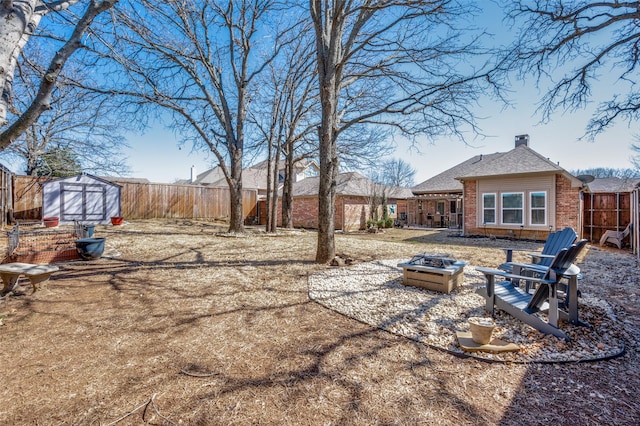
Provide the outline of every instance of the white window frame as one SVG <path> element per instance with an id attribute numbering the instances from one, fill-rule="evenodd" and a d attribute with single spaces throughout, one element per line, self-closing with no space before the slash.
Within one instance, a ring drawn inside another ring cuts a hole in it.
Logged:
<path id="1" fill-rule="evenodd" d="M 482 223 L 483 225 L 490 224 L 497 224 L 497 193 L 482 193 L 482 203 L 481 207 L 482 211 Z M 485 206 L 485 197 L 488 196 L 492 196 L 494 200 L 493 213 L 494 211 L 494 221 L 492 222 L 487 222 L 485 218 L 485 210 L 492 210 L 490 209 L 486 209 Z"/>
<path id="2" fill-rule="evenodd" d="M 547 224 L 548 208 L 548 195 L 547 191 L 540 190 L 538 191 L 533 191 L 529 192 L 529 224 L 532 226 L 545 226 L 545 228 Z M 534 208 L 533 203 L 532 197 L 537 194 L 544 194 L 544 207 L 540 208 L 538 207 Z M 533 223 L 533 214 L 534 210 L 537 211 L 542 210 L 544 214 L 544 223 Z"/>
<path id="3" fill-rule="evenodd" d="M 501 211 L 500 219 L 500 223 L 504 225 L 524 225 L 525 221 L 525 192 L 502 192 L 500 199 L 500 213 Z M 518 210 L 517 208 L 511 208 L 505 209 L 504 204 L 504 196 L 511 196 L 514 195 L 520 195 L 521 199 L 521 206 L 519 210 L 521 211 L 521 222 L 508 222 L 508 223 L 504 221 L 504 216 L 505 210 Z"/>

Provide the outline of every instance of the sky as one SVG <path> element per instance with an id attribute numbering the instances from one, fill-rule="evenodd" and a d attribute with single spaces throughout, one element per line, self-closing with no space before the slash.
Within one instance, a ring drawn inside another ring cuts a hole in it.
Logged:
<path id="1" fill-rule="evenodd" d="M 610 168 L 632 168 L 630 159 L 633 154 L 630 148 L 638 131 L 634 128 L 630 128 L 624 123 L 620 123 L 592 141 L 580 140 L 589 118 L 589 112 L 556 114 L 549 124 L 539 124 L 540 118 L 534 115 L 535 106 L 526 100 L 518 103 L 514 108 L 502 111 L 500 105 L 487 105 L 486 110 L 492 114 L 479 122 L 487 137 L 483 139 L 469 140 L 468 145 L 456 139 L 438 139 L 433 143 L 421 142 L 418 147 L 419 151 L 410 148 L 408 143 L 400 142 L 394 155 L 409 163 L 416 170 L 415 184 L 422 182 L 476 155 L 508 151 L 514 148 L 516 135 L 529 134 L 529 147 L 569 171 L 601 167 Z M 194 165 L 197 174 L 212 167 L 212 156 L 207 157 L 206 153 L 192 151 L 190 146 L 179 147 L 178 140 L 170 130 L 163 128 L 160 122 L 143 134 L 127 136 L 131 147 L 127 151 L 132 172 L 131 177 L 148 178 L 151 182 L 172 183 L 179 179 L 188 179 Z M 522 99 L 530 99 L 528 91 L 523 89 Z"/>
<path id="2" fill-rule="evenodd" d="M 477 122 L 487 138 L 475 139 L 471 136 L 466 144 L 456 139 L 438 138 L 434 143 L 418 142 L 418 150 L 411 149 L 407 142 L 399 142 L 394 155 L 406 161 L 416 170 L 415 185 L 420 183 L 476 155 L 508 151 L 515 147 L 515 135 L 529 134 L 529 147 L 569 171 L 593 168 L 632 168 L 630 159 L 633 154 L 630 147 L 639 133 L 636 126 L 630 127 L 625 123 L 619 123 L 592 141 L 581 140 L 590 117 L 600 95 L 605 96 L 609 93 L 608 82 L 595 87 L 593 100 L 584 111 L 573 113 L 556 112 L 549 123 L 540 124 L 540 116 L 536 114 L 536 104 L 543 95 L 535 86 L 533 81 L 519 82 L 509 95 L 514 105 L 506 109 L 500 104 L 484 98 L 478 108 L 478 114 L 484 118 Z M 146 178 L 153 182 L 171 183 L 178 179 L 189 179 L 192 165 L 198 174 L 212 167 L 212 156 L 192 152 L 190 145 L 179 149 L 177 139 L 171 131 L 163 129 L 161 124 L 157 124 L 153 129 L 142 135 L 130 135 L 129 162 L 133 170 L 132 176 Z M 504 26 L 500 18 L 501 11 L 494 3 L 483 1 L 484 12 L 476 21 L 477 25 L 491 29 L 496 40 L 504 41 L 510 34 L 510 30 Z"/>
<path id="3" fill-rule="evenodd" d="M 549 123 L 539 124 L 540 116 L 535 113 L 536 103 L 543 94 L 536 89 L 532 81 L 526 81 L 513 88 L 510 97 L 515 106 L 505 110 L 497 103 L 484 99 L 478 109 L 478 114 L 486 118 L 478 120 L 478 125 L 488 137 L 474 140 L 471 135 L 466 144 L 456 139 L 439 138 L 433 143 L 419 142 L 418 150 L 409 148 L 407 143 L 399 142 L 394 155 L 406 161 L 416 170 L 415 185 L 420 183 L 476 155 L 510 151 L 514 147 L 515 135 L 528 134 L 530 138 L 529 147 L 569 171 L 601 167 L 610 168 L 630 168 L 632 152 L 630 146 L 635 140 L 634 136 L 638 134 L 637 126 L 629 127 L 624 123 L 620 123 L 601 135 L 592 143 L 581 139 L 595 103 L 588 105 L 588 109 L 575 114 L 556 112 Z M 214 166 L 212 154 L 193 152 L 191 146 L 179 146 L 179 139 L 160 122 L 155 122 L 145 133 L 126 134 L 130 148 L 125 150 L 131 170 L 130 177 L 145 178 L 153 182 L 172 183 L 179 179 L 189 179 L 192 167 L 200 173 Z M 477 25 L 489 28 L 495 33 L 495 38 L 504 41 L 510 31 L 503 26 L 499 17 L 500 11 L 493 3 L 483 1 L 484 13 L 477 21 Z M 595 90 L 595 100 L 609 91 L 605 83 Z M 7 164 L 15 172 L 20 172 L 15 165 Z"/>

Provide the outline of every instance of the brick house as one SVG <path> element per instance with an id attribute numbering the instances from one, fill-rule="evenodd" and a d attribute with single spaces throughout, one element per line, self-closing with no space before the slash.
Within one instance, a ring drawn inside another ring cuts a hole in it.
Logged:
<path id="1" fill-rule="evenodd" d="M 492 158 L 500 154 L 491 154 L 487 156 L 479 155 L 471 158 L 411 188 L 414 197 L 408 200 L 408 224 L 412 226 L 443 227 L 462 228 L 463 220 L 463 182 L 457 178 L 474 169 L 480 160 Z"/>
<path id="2" fill-rule="evenodd" d="M 347 172 L 338 175 L 336 183 L 335 228 L 346 232 L 365 229 L 367 219 L 371 218 L 371 207 L 374 194 L 381 194 L 383 187 L 360 174 L 356 172 Z M 313 229 L 318 229 L 318 199 L 319 177 L 309 177 L 293 184 L 293 226 Z M 407 206 L 406 199 L 412 195 L 408 188 L 385 187 L 389 216 L 395 219 L 406 213 Z M 281 219 L 281 211 L 279 211 L 279 222 Z"/>
<path id="3" fill-rule="evenodd" d="M 459 226 L 465 236 L 484 235 L 538 239 L 544 240 L 550 231 L 570 226 L 582 233 L 582 193 L 586 188 L 584 183 L 561 167 L 528 147 L 528 135 L 516 136 L 516 148 L 507 152 L 476 156 L 412 188 L 417 200 L 423 200 L 422 212 L 431 208 L 429 201 L 447 200 L 443 213 L 448 214 L 451 221 L 454 196 L 459 198 L 460 204 L 455 205 Z M 417 207 L 413 213 L 419 218 L 421 210 Z"/>

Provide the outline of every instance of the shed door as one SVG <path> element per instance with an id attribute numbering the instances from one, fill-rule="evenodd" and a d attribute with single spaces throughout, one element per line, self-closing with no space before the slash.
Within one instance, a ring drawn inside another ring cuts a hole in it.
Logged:
<path id="1" fill-rule="evenodd" d="M 106 187 L 102 185 L 92 184 L 61 183 L 60 194 L 60 208 L 62 221 L 71 221 L 75 220 L 82 221 L 102 221 L 106 219 Z"/>

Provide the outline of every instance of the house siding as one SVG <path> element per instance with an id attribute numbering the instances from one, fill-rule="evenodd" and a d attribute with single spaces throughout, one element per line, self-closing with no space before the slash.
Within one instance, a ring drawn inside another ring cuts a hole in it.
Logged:
<path id="1" fill-rule="evenodd" d="M 477 189 L 476 206 L 478 214 L 476 218 L 476 227 L 483 227 L 481 212 L 483 208 L 482 203 L 482 194 L 489 193 L 494 193 L 498 195 L 496 216 L 500 218 L 500 194 L 505 193 L 523 193 L 525 198 L 524 207 L 524 228 L 543 230 L 548 230 L 549 227 L 555 227 L 556 210 L 554 201 L 556 198 L 556 192 L 555 175 L 518 178 L 512 177 L 489 179 L 478 181 Z M 542 191 L 546 192 L 547 196 L 546 217 L 545 224 L 541 225 L 531 225 L 528 196 L 531 192 Z M 498 224 L 492 226 L 500 228 L 504 227 L 510 229 L 519 229 L 520 225 Z"/>
<path id="2" fill-rule="evenodd" d="M 483 235 L 493 235 L 499 237 L 512 237 L 541 240 L 545 240 L 550 231 L 560 229 L 569 226 L 579 232 L 580 226 L 580 187 L 574 187 L 568 178 L 560 174 L 543 176 L 530 176 L 522 178 L 512 177 L 464 181 L 465 213 L 465 225 L 464 232 L 466 236 Z M 495 193 L 498 199 L 496 209 L 496 215 L 500 217 L 500 207 L 499 202 L 500 194 L 505 192 L 520 192 L 525 193 L 524 226 L 514 225 L 492 224 L 485 227 L 482 221 L 482 193 Z M 528 194 L 533 191 L 545 191 L 547 195 L 546 225 L 530 225 Z"/>

